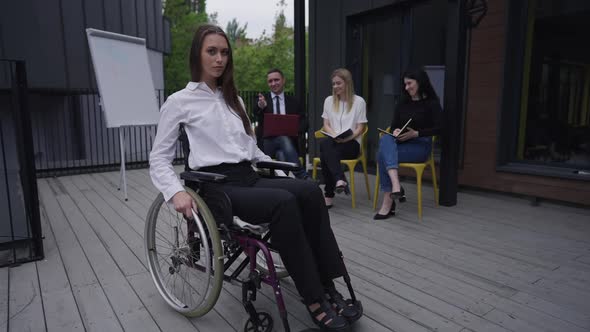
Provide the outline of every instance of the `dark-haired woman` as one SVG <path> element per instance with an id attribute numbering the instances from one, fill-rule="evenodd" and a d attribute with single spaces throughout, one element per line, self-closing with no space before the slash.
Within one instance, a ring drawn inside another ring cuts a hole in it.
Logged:
<path id="1" fill-rule="evenodd" d="M 190 52 L 190 66 L 192 81 L 182 90 L 171 95 L 162 107 L 158 130 L 150 157 L 150 173 L 153 183 L 163 194 L 165 199 L 173 204 L 176 210 L 187 216 L 191 216 L 191 208 L 198 208 L 183 188 L 172 167 L 179 127 L 183 123 L 191 149 L 188 162 L 191 169 L 226 174 L 227 180 L 218 187 L 230 198 L 234 215 L 253 224 L 270 222 L 273 244 L 278 250 L 281 257 L 308 309 L 314 322 L 324 329 L 335 330 L 346 328 L 350 321 L 359 318 L 360 312 L 354 307 L 347 304 L 335 287 L 333 279 L 344 275 L 345 269 L 330 223 L 328 212 L 318 186 L 312 182 L 288 178 L 270 179 L 260 178 L 251 166 L 253 162 L 272 159 L 258 149 L 251 126 L 242 101 L 239 97 L 234 83 L 232 53 L 226 34 L 218 27 L 204 24 L 195 33 Z"/>
<path id="2" fill-rule="evenodd" d="M 408 70 L 403 75 L 403 90 L 400 100 L 397 105 L 390 127 L 395 138 L 390 135 L 383 135 L 379 142 L 378 160 L 381 192 L 385 192 L 380 210 L 375 214 L 374 219 L 386 219 L 395 214 L 395 200 L 404 197 L 404 191 L 400 184 L 398 174 L 398 165 L 402 162 L 423 162 L 427 160 L 432 148 L 432 136 L 440 134 L 441 112 L 440 102 L 425 71 L 421 68 L 413 70 Z M 402 127 L 411 119 L 407 129 L 401 132 Z"/>

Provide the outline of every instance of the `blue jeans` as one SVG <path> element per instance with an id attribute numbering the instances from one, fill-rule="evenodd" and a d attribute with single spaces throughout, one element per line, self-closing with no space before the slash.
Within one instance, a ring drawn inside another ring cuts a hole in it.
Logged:
<path id="1" fill-rule="evenodd" d="M 392 192 L 392 183 L 387 171 L 390 169 L 397 169 L 400 162 L 423 162 L 428 159 L 432 148 L 432 137 L 420 137 L 409 140 L 405 142 L 398 143 L 396 139 L 390 135 L 384 135 L 380 140 L 378 154 L 377 156 L 379 168 L 380 182 L 381 190 L 384 192 Z"/>
<path id="2" fill-rule="evenodd" d="M 263 149 L 265 154 L 272 157 L 274 156 L 277 160 L 291 162 L 295 163 L 301 167 L 299 160 L 298 154 L 290 138 L 286 136 L 276 136 L 278 137 L 263 138 Z M 304 178 L 308 176 L 308 175 L 304 168 L 300 168 L 300 170 L 293 172 L 296 178 Z"/>

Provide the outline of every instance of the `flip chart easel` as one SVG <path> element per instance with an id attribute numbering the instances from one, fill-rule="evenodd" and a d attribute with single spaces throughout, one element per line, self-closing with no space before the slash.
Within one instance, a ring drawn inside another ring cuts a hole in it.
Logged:
<path id="1" fill-rule="evenodd" d="M 121 159 L 119 190 L 123 187 L 124 197 L 128 201 L 125 165 L 126 149 L 125 138 L 125 127 L 157 124 L 159 119 L 159 109 L 156 98 L 154 86 L 149 63 L 145 39 L 94 29 L 86 29 L 90 52 L 94 70 L 101 98 L 101 107 L 104 113 L 107 128 L 119 128 L 119 135 Z"/>

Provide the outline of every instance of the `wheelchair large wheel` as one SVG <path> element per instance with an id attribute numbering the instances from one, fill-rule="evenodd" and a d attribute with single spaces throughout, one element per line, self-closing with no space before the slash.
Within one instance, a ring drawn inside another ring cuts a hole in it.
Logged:
<path id="1" fill-rule="evenodd" d="M 158 195 L 148 212 L 145 229 L 145 241 L 147 258 L 151 275 L 160 294 L 169 305 L 177 311 L 187 316 L 194 317 L 202 316 L 211 310 L 217 301 L 222 287 L 223 277 L 223 254 L 220 237 L 216 223 L 210 211 L 202 199 L 190 188 L 184 188 L 197 204 L 198 212 L 193 211 L 193 219 L 185 219 L 182 214 L 175 211 L 173 207 L 165 203 L 162 194 Z"/>

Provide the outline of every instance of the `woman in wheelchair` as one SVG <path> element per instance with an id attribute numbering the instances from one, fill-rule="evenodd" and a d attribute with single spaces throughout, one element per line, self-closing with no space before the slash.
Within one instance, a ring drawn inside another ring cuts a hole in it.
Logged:
<path id="1" fill-rule="evenodd" d="M 189 169 L 220 174 L 225 177 L 225 181 L 212 185 L 230 199 L 232 215 L 252 224 L 268 223 L 273 246 L 278 252 L 307 308 L 314 323 L 326 330 L 343 330 L 362 315 L 362 306 L 354 298 L 342 257 L 330 225 L 329 215 L 320 188 L 313 182 L 284 177 L 272 178 L 261 177 L 251 166 L 259 162 L 272 160 L 257 148 L 253 132 L 242 101 L 238 96 L 233 77 L 234 71 L 231 48 L 226 35 L 218 26 L 202 25 L 196 30 L 190 52 L 190 68 L 192 81 L 183 89 L 171 95 L 162 106 L 158 129 L 150 156 L 150 174 L 154 184 L 162 193 L 165 201 L 173 204 L 174 209 L 189 219 L 193 219 L 193 211 L 201 210 L 194 197 L 183 187 L 172 166 L 180 126 L 184 127 L 191 151 L 187 157 Z M 353 300 L 346 300 L 337 290 L 332 279 L 344 277 L 348 284 Z M 186 186 L 194 188 L 195 182 L 187 181 Z"/>

